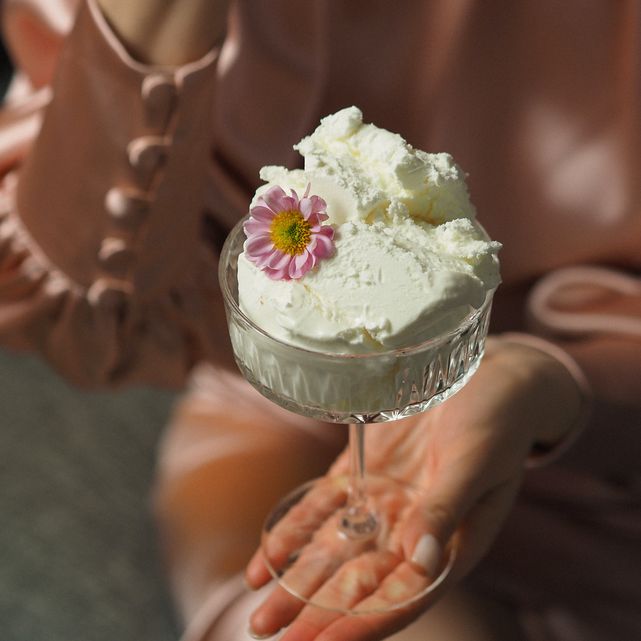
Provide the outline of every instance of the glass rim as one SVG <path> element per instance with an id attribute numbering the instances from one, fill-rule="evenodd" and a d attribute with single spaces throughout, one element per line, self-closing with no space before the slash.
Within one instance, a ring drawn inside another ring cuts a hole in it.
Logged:
<path id="1" fill-rule="evenodd" d="M 316 357 L 343 358 L 347 360 L 362 359 L 366 360 L 384 357 L 393 357 L 421 351 L 430 347 L 441 344 L 461 333 L 471 325 L 475 320 L 491 303 L 496 288 L 488 290 L 481 306 L 468 313 L 454 329 L 409 346 L 389 349 L 384 351 L 361 353 L 329 352 L 311 349 L 286 342 L 271 335 L 256 323 L 243 312 L 238 301 L 228 286 L 226 275 L 226 271 L 230 261 L 232 243 L 240 233 L 244 233 L 243 226 L 250 216 L 247 214 L 239 220 L 229 233 L 221 251 L 218 269 L 219 282 L 225 303 L 231 307 L 252 329 L 267 339 L 286 349 Z"/>

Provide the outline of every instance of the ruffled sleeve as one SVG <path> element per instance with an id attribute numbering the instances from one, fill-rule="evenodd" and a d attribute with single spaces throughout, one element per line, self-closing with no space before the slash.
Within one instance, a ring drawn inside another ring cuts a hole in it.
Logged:
<path id="1" fill-rule="evenodd" d="M 576 381 L 586 401 L 574 427 L 553 451 L 543 454 L 536 463 L 548 462 L 573 445 L 566 455 L 571 467 L 595 471 L 601 476 L 631 486 L 638 483 L 638 450 L 639 436 L 638 413 L 641 408 L 641 278 L 633 271 L 593 265 L 579 265 L 551 271 L 537 282 L 528 296 L 526 307 L 529 328 L 538 343 L 549 345 L 551 354 L 556 352 Z M 575 438 L 584 426 L 587 432 L 579 439 Z M 521 340 L 518 335 L 509 335 L 508 340 Z"/>
<path id="2" fill-rule="evenodd" d="M 560 344 L 581 366 L 597 398 L 620 404 L 641 407 L 641 278 L 633 271 L 593 265 L 579 265 L 552 271 L 535 285 L 528 299 L 527 310 L 531 330 Z"/>
<path id="3" fill-rule="evenodd" d="M 3 181 L 0 217 L 0 337 L 5 344 L 39 350 L 64 376 L 84 386 L 136 381 L 169 386 L 180 385 L 191 367 L 202 358 L 217 359 L 226 349 L 226 335 L 216 279 L 216 259 L 202 238 L 201 231 L 213 125 L 212 117 L 216 78 L 217 49 L 193 63 L 177 68 L 151 67 L 135 62 L 115 36 L 93 0 L 81 5 L 75 24 L 61 52 L 52 87 L 53 97 L 46 110 L 39 134 L 20 170 L 7 175 Z"/>

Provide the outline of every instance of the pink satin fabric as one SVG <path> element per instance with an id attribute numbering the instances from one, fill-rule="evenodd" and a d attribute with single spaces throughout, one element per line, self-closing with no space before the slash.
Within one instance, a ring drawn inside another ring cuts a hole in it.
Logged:
<path id="1" fill-rule="evenodd" d="M 193 365 L 203 358 L 220 358 L 227 348 L 224 316 L 218 293 L 215 255 L 201 234 L 208 177 L 217 50 L 179 69 L 153 68 L 136 63 L 111 31 L 94 2 L 83 5 L 75 28 L 63 46 L 61 28 L 72 24 L 70 5 L 54 6 L 15 2 L 5 5 L 5 23 L 18 65 L 24 63 L 19 86 L 10 92 L 0 154 L 6 172 L 2 185 L 3 207 L 0 211 L 0 266 L 3 286 L 0 292 L 0 336 L 6 345 L 38 349 L 64 376 L 82 386 L 142 382 L 174 387 L 183 383 Z M 45 66 L 58 57 L 50 87 L 29 90 L 43 81 Z M 42 68 L 30 47 L 30 37 L 42 48 Z M 63 7 L 69 15 L 60 20 Z"/>
<path id="2" fill-rule="evenodd" d="M 5 175 L 0 204 L 0 335 L 6 344 L 37 348 L 71 379 L 87 385 L 139 381 L 178 385 L 199 360 L 228 361 L 225 325 L 215 281 L 216 243 L 245 210 L 262 164 L 299 164 L 292 146 L 326 114 L 353 103 L 363 108 L 367 120 L 400 133 L 419 149 L 451 152 L 469 175 L 470 190 L 481 220 L 493 237 L 505 243 L 501 255 L 504 284 L 496 298 L 494 330 L 532 331 L 566 350 L 582 368 L 595 394 L 594 420 L 560 465 L 531 473 L 516 511 L 479 579 L 485 588 L 517 603 L 534 638 L 597 640 L 641 635 L 640 624 L 625 606 L 641 602 L 635 568 L 641 564 L 636 538 L 640 529 L 641 295 L 641 14 L 637 2 L 434 1 L 408 0 L 400 12 L 395 3 L 342 0 L 310 2 L 304 16 L 293 0 L 237 1 L 225 45 L 200 66 L 204 78 L 183 107 L 186 124 L 201 95 L 210 100 L 204 128 L 188 127 L 164 149 L 171 155 L 206 138 L 208 159 L 202 202 L 191 201 L 178 213 L 171 205 L 202 168 L 189 162 L 174 163 L 164 171 L 167 188 L 155 205 L 153 243 L 137 245 L 143 268 L 130 270 L 125 306 L 102 305 L 92 286 L 102 278 L 92 262 L 107 235 L 103 210 L 53 203 L 44 190 L 46 167 L 53 167 L 61 151 L 46 140 L 58 140 L 74 164 L 89 138 L 99 153 L 93 173 L 101 179 L 85 191 L 88 203 L 120 184 L 128 159 L 108 150 L 114 140 L 129 150 L 122 133 L 143 117 L 110 121 L 80 138 L 73 125 L 79 119 L 78 77 L 65 66 L 54 81 L 55 64 L 78 3 L 73 1 L 8 0 L 3 4 L 4 30 L 21 76 L 0 119 L 0 166 Z M 212 552 L 213 522 L 193 515 L 212 512 L 206 498 L 221 460 L 242 462 L 273 451 L 248 441 L 234 450 L 222 446 L 241 429 L 231 419 L 241 397 L 250 421 L 264 422 L 266 435 L 292 420 L 276 412 L 240 381 L 206 365 L 198 372 L 196 387 L 177 412 L 162 449 L 156 498 L 167 539 L 177 597 L 188 623 L 187 639 L 205 639 L 219 622 L 213 622 L 222 610 L 236 609 L 237 581 L 216 566 L 226 555 Z M 141 82 L 159 71 L 131 61 L 90 3 L 66 48 L 68 61 L 82 56 L 95 66 L 95 95 L 100 95 L 100 78 L 126 77 L 113 99 L 136 102 Z M 32 150 L 29 191 L 23 181 L 25 216 L 16 208 L 15 185 L 57 81 L 57 119 Z M 164 244 L 183 232 L 186 215 L 193 231 L 171 247 L 171 262 L 163 264 Z M 64 224 L 67 246 L 55 242 L 54 225 Z M 300 468 L 283 477 L 291 483 L 308 474 Z M 323 437 L 299 436 L 303 450 Z M 194 225 L 206 213 L 208 233 Z M 219 587 L 228 585 L 232 600 L 220 597 Z M 589 573 L 580 566 L 584 558 L 591 558 Z"/>

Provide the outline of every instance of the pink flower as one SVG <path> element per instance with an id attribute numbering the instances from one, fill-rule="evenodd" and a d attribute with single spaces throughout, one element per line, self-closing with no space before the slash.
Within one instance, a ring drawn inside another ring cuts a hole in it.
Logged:
<path id="1" fill-rule="evenodd" d="M 299 279 L 317 264 L 318 260 L 329 257 L 333 251 L 334 245 L 333 241 L 334 231 L 331 226 L 321 224 L 328 219 L 325 200 L 315 195 L 309 195 L 310 185 L 308 185 L 304 195 L 300 200 L 293 188 L 289 197 L 280 186 L 273 186 L 264 194 L 258 198 L 256 206 L 251 208 L 249 218 L 243 226 L 247 238 L 244 245 L 244 250 L 247 258 L 271 278 L 277 280 Z"/>

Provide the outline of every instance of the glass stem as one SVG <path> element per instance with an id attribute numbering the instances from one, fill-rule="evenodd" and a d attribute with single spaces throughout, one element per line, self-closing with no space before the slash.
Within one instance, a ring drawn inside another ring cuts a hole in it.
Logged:
<path id="1" fill-rule="evenodd" d="M 365 426 L 363 423 L 353 423 L 349 425 L 349 453 L 350 457 L 349 476 L 349 492 L 348 505 L 351 507 L 364 506 L 366 501 L 365 460 L 365 434 L 364 430 Z"/>
<path id="2" fill-rule="evenodd" d="M 349 472 L 349 480 L 347 504 L 341 519 L 341 529 L 346 536 L 353 539 L 365 539 L 370 538 L 376 534 L 378 527 L 378 521 L 368 506 L 365 473 L 365 423 L 351 423 L 349 427 L 349 455 L 350 459 Z"/>

